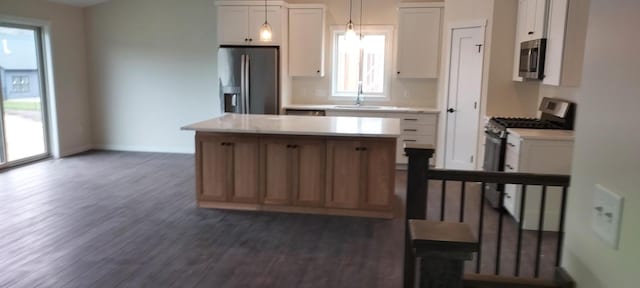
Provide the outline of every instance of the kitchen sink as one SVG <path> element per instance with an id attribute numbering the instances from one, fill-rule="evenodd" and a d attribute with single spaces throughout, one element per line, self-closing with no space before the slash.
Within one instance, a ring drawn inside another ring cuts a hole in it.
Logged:
<path id="1" fill-rule="evenodd" d="M 373 106 L 355 105 L 336 105 L 335 108 L 344 109 L 364 109 L 368 110 L 373 109 L 380 109 L 383 107 L 379 106 Z"/>

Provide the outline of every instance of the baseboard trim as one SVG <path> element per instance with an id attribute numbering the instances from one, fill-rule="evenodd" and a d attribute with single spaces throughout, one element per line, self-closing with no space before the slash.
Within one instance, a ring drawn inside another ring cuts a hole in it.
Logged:
<path id="1" fill-rule="evenodd" d="M 93 145 L 93 149 L 100 150 L 116 151 L 139 152 L 165 153 L 176 154 L 195 154 L 195 147 L 191 148 L 179 148 L 171 147 L 149 146 L 139 146 L 119 145 L 101 144 Z"/>
<path id="2" fill-rule="evenodd" d="M 86 144 L 88 145 L 84 145 L 75 147 L 69 149 L 61 150 L 59 156 L 61 158 L 67 157 L 82 153 L 90 150 L 93 149 L 93 146 L 89 144 Z"/>

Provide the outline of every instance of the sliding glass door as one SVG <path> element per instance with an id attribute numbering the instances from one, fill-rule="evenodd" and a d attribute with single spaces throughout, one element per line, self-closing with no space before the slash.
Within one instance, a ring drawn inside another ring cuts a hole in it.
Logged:
<path id="1" fill-rule="evenodd" d="M 0 122 L 0 168 L 15 164 L 19 164 L 40 159 L 49 156 L 46 117 L 46 102 L 43 72 L 41 30 L 37 27 L 0 23 L 0 81 L 1 85 Z"/>

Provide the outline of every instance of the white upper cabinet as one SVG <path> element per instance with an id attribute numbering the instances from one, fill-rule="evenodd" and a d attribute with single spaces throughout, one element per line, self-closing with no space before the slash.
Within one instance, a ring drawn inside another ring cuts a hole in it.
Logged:
<path id="1" fill-rule="evenodd" d="M 561 83 L 563 71 L 563 66 L 566 26 L 567 22 L 568 0 L 553 0 L 549 8 L 549 23 L 547 37 L 547 48 L 545 60 L 545 77 L 543 80 L 543 84 L 548 85 L 559 86 Z M 576 73 L 580 73 L 580 71 L 573 71 Z"/>
<path id="2" fill-rule="evenodd" d="M 248 44 L 248 37 L 249 23 L 248 19 L 249 15 L 249 7 L 245 6 L 218 6 L 217 9 L 218 23 L 217 31 L 219 44 L 241 44 L 243 45 Z"/>
<path id="3" fill-rule="evenodd" d="M 513 77 L 513 81 L 524 81 L 518 76 L 520 51 L 520 43 L 524 41 L 541 38 L 546 38 L 544 78 L 541 84 L 556 86 L 578 86 L 581 78 L 582 64 L 588 14 L 588 6 L 580 1 L 558 0 L 547 1 L 543 0 L 519 0 L 516 38 L 515 45 Z M 538 11 L 546 11 L 541 13 Z"/>
<path id="4" fill-rule="evenodd" d="M 324 8 L 291 8 L 289 11 L 289 58 L 290 75 L 296 77 L 320 77 L 324 76 L 324 30 L 325 25 Z"/>
<path id="5" fill-rule="evenodd" d="M 438 78 L 438 71 L 441 31 L 441 8 L 411 7 L 402 7 L 398 9 L 398 39 L 396 61 L 396 76 L 400 78 Z"/>
<path id="6" fill-rule="evenodd" d="M 267 19 L 272 28 L 272 41 L 266 42 L 260 41 L 259 31 L 265 20 L 265 10 L 264 6 L 217 6 L 218 28 L 218 41 L 220 45 L 276 45 L 280 44 L 282 32 L 282 8 L 279 6 L 271 6 L 267 7 Z"/>
<path id="7" fill-rule="evenodd" d="M 546 37 L 547 15 L 547 0 L 523 0 L 519 1 L 519 5 L 523 5 L 527 8 L 525 8 L 524 31 L 526 34 L 522 35 L 521 40 L 525 41 L 537 39 L 544 38 Z"/>
<path id="8" fill-rule="evenodd" d="M 526 41 L 538 39 L 547 37 L 547 33 L 548 19 L 547 15 L 548 5 L 548 0 L 518 0 L 518 5 L 517 24 L 514 51 L 514 56 L 513 81 L 523 81 L 523 78 L 519 76 L 520 50 L 521 43 Z"/>

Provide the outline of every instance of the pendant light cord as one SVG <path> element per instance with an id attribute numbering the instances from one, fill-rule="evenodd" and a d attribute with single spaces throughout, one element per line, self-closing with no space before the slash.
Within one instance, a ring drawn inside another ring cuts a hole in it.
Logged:
<path id="1" fill-rule="evenodd" d="M 267 18 L 267 0 L 264 1 L 265 5 L 265 24 L 266 24 L 268 23 Z"/>
<path id="2" fill-rule="evenodd" d="M 360 33 L 360 37 L 361 41 L 363 39 L 362 30 L 362 23 L 363 13 L 362 15 L 363 7 L 363 0 L 361 0 L 360 7 L 360 28 L 359 26 Z"/>
<path id="3" fill-rule="evenodd" d="M 349 22 L 352 22 L 352 0 L 350 0 L 349 18 Z"/>

